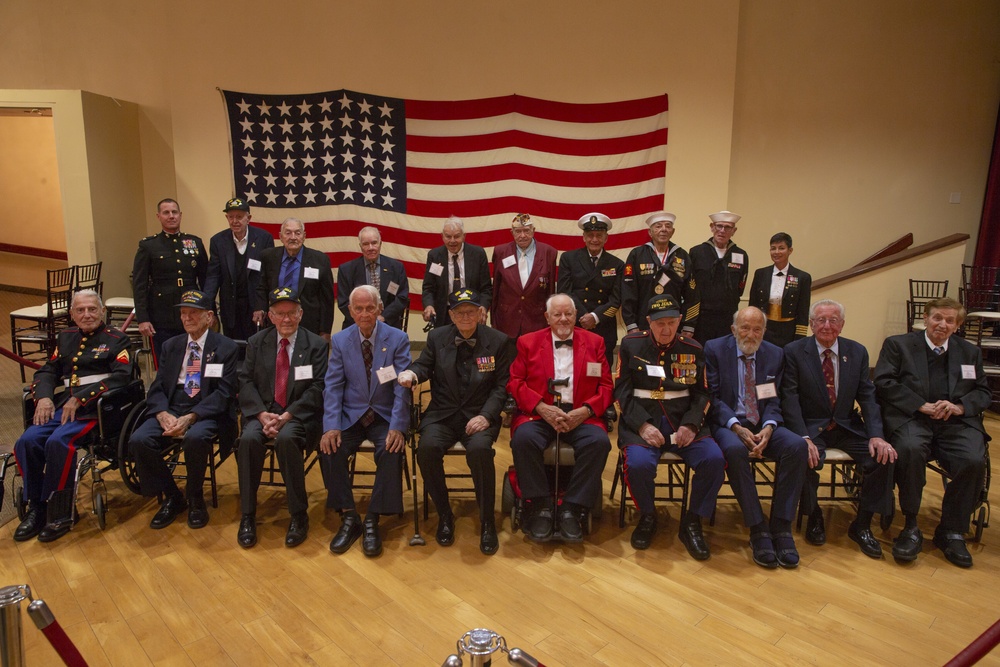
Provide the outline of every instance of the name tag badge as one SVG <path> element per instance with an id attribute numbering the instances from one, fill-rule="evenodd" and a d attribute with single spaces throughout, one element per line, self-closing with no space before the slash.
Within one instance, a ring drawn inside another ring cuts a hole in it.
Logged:
<path id="1" fill-rule="evenodd" d="M 756 393 L 758 399 L 774 398 L 777 396 L 776 387 L 774 382 L 765 383 L 756 385 Z"/>
<path id="2" fill-rule="evenodd" d="M 443 272 L 443 265 L 439 263 L 432 263 L 428 269 L 430 273 L 436 276 L 441 276 Z"/>
<path id="3" fill-rule="evenodd" d="M 665 378 L 665 372 L 663 366 L 653 365 L 647 365 L 646 367 L 647 373 L 649 377 Z"/>
<path id="4" fill-rule="evenodd" d="M 223 364 L 213 363 L 205 364 L 203 373 L 204 377 L 212 377 L 221 378 L 223 375 Z"/>
<path id="5" fill-rule="evenodd" d="M 666 285 L 669 280 L 669 278 L 666 274 L 662 274 L 664 275 L 661 275 L 658 281 L 659 285 L 664 286 Z"/>
<path id="6" fill-rule="evenodd" d="M 962 379 L 967 379 L 976 380 L 976 370 L 974 365 L 961 364 L 961 369 Z"/>
<path id="7" fill-rule="evenodd" d="M 396 380 L 397 374 L 394 367 L 390 366 L 378 369 L 376 373 L 380 384 L 384 384 Z"/>
<path id="8" fill-rule="evenodd" d="M 512 255 L 507 257 L 502 260 L 502 268 L 508 268 L 516 263 L 516 257 Z"/>
<path id="9" fill-rule="evenodd" d="M 588 377 L 601 377 L 602 373 L 602 365 L 598 362 L 588 362 L 587 364 L 586 373 Z"/>
<path id="10" fill-rule="evenodd" d="M 732 253 L 731 258 L 732 263 L 740 265 L 744 264 L 744 255 L 741 253 Z"/>
<path id="11" fill-rule="evenodd" d="M 261 271 L 261 264 L 260 260 L 256 259 L 248 259 L 247 268 L 252 271 Z"/>
<path id="12" fill-rule="evenodd" d="M 309 279 L 319 279 L 319 272 L 318 268 L 312 267 L 305 267 L 304 272 L 304 278 Z"/>
<path id="13" fill-rule="evenodd" d="M 390 282 L 387 287 L 387 293 L 392 295 L 396 295 L 399 289 L 399 285 L 394 282 Z"/>
<path id="14" fill-rule="evenodd" d="M 294 369 L 294 378 L 296 381 L 301 380 L 306 380 L 313 379 L 313 367 L 310 365 L 303 366 L 296 366 Z"/>

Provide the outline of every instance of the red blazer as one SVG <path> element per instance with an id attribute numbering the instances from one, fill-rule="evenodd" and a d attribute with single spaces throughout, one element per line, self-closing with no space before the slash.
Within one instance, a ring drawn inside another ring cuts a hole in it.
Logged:
<path id="1" fill-rule="evenodd" d="M 511 434 L 523 423 L 542 419 L 532 411 L 540 401 L 551 404 L 554 398 L 548 393 L 548 380 L 554 377 L 554 364 L 552 335 L 549 327 L 539 331 L 523 335 L 517 339 L 517 356 L 511 367 L 507 391 L 516 399 L 518 410 L 512 421 Z M 604 427 L 601 416 L 612 402 L 613 383 L 605 352 L 605 343 L 602 337 L 581 328 L 574 328 L 573 337 L 573 409 L 588 404 L 596 415 L 584 422 Z M 601 377 L 587 376 L 587 363 L 601 363 Z"/>
<path id="2" fill-rule="evenodd" d="M 492 326 L 512 338 L 548 327 L 544 314 L 546 301 L 556 290 L 557 252 L 552 246 L 536 241 L 535 255 L 526 285 L 522 288 L 516 258 L 516 245 L 513 241 L 495 247 L 492 259 L 494 287 L 491 308 Z M 515 261 L 504 269 L 504 258 L 514 257 Z"/>

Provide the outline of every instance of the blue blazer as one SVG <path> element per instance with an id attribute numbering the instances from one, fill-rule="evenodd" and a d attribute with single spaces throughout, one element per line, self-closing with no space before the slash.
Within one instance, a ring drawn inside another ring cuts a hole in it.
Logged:
<path id="1" fill-rule="evenodd" d="M 209 246 L 210 258 L 203 292 L 214 302 L 217 292 L 219 297 L 220 319 L 224 330 L 228 331 L 236 326 L 236 318 L 238 314 L 234 312 L 234 279 L 237 269 L 236 260 L 237 254 L 231 230 L 228 228 L 212 236 Z M 275 240 L 268 232 L 250 225 L 248 229 L 248 244 L 246 250 L 247 258 L 260 261 L 263 251 L 274 246 Z M 246 269 L 247 274 L 247 292 L 246 297 L 252 311 L 256 302 L 256 294 L 262 273 L 262 266 L 256 270 Z"/>
<path id="2" fill-rule="evenodd" d="M 409 308 L 409 287 L 404 265 L 400 261 L 380 254 L 379 263 L 381 271 L 380 282 L 380 294 L 384 307 L 382 316 L 389 325 L 396 328 L 401 328 L 404 311 Z M 349 312 L 349 293 L 356 287 L 367 284 L 368 277 L 364 256 L 343 263 L 338 269 L 337 286 L 337 304 L 344 317 L 343 330 L 355 323 Z M 390 283 L 395 283 L 397 287 L 396 293 L 391 295 L 388 291 Z"/>
<path id="3" fill-rule="evenodd" d="M 781 405 L 786 428 L 799 435 L 813 439 L 833 420 L 841 427 L 867 439 L 884 437 L 881 412 L 875 398 L 875 389 L 870 377 L 869 355 L 865 347 L 856 341 L 839 336 L 839 385 L 836 402 L 831 410 L 815 336 L 810 336 L 792 342 L 784 347 L 785 364 L 781 389 Z M 855 402 L 860 408 L 860 413 L 855 407 Z"/>
<path id="4" fill-rule="evenodd" d="M 711 397 L 711 411 L 709 417 L 713 428 L 727 428 L 727 423 L 738 416 L 734 413 L 738 403 L 739 388 L 743 381 L 737 358 L 739 354 L 735 337 L 730 335 L 708 341 L 705 346 L 706 377 Z M 783 354 L 782 349 L 763 340 L 755 356 L 755 381 L 758 386 L 768 383 L 775 383 L 775 390 L 779 389 L 782 377 Z M 758 399 L 758 407 L 761 417 L 760 425 L 771 420 L 781 426 L 783 421 L 778 394 L 773 398 Z"/>
<path id="5" fill-rule="evenodd" d="M 373 361 L 369 384 L 362 359 L 360 331 L 356 324 L 333 335 L 324 392 L 323 430 L 345 430 L 355 424 L 370 407 L 379 415 L 388 421 L 390 430 L 405 432 L 409 425 L 410 390 L 402 387 L 395 379 L 381 385 L 376 373 L 380 369 L 392 365 L 397 375 L 410 366 L 411 358 L 409 339 L 403 331 L 379 322 L 373 335 Z"/>

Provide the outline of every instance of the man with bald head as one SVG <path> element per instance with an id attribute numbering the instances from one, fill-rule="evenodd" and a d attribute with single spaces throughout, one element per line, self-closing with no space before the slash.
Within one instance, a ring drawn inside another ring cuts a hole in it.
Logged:
<path id="1" fill-rule="evenodd" d="M 574 326 L 577 320 L 573 300 L 563 293 L 548 298 L 545 315 L 549 328 L 520 336 L 517 341 L 517 356 L 511 368 L 507 390 L 516 399 L 517 411 L 512 420 L 511 445 L 519 485 L 527 506 L 525 529 L 528 539 L 538 542 L 548 541 L 555 535 L 567 542 L 582 541 L 581 514 L 594 503 L 601 491 L 601 477 L 611 446 L 601 416 L 612 401 L 612 381 L 602 337 Z M 559 434 L 562 445 L 574 449 L 575 464 L 561 504 L 556 508 L 543 461 L 543 451 Z M 548 391 L 552 379 L 565 381 L 555 397 Z"/>
<path id="2" fill-rule="evenodd" d="M 379 229 L 369 226 L 359 231 L 358 240 L 362 255 L 341 265 L 338 269 L 337 286 L 337 304 L 344 317 L 344 330 L 354 323 L 349 307 L 349 295 L 356 286 L 367 284 L 378 290 L 384 305 L 380 320 L 396 328 L 402 328 L 403 315 L 409 304 L 409 293 L 407 276 L 402 262 L 382 254 L 382 241 Z"/>
<path id="3" fill-rule="evenodd" d="M 464 222 L 458 216 L 451 216 L 443 223 L 442 234 L 444 244 L 428 252 L 422 288 L 423 320 L 439 327 L 451 323 L 448 307 L 448 295 L 461 289 L 469 289 L 479 294 L 481 307 L 480 322 L 484 324 L 492 301 L 493 288 L 485 249 L 465 242 Z"/>
<path id="4" fill-rule="evenodd" d="M 283 246 L 266 250 L 261 256 L 262 276 L 257 288 L 257 304 L 254 315 L 255 323 L 266 325 L 264 312 L 267 308 L 269 294 L 279 287 L 287 287 L 298 294 L 303 313 L 300 326 L 320 336 L 329 342 L 334 316 L 334 301 L 332 272 L 329 259 L 325 253 L 305 247 L 306 232 L 303 222 L 295 218 L 287 218 L 282 223 L 279 238 Z"/>

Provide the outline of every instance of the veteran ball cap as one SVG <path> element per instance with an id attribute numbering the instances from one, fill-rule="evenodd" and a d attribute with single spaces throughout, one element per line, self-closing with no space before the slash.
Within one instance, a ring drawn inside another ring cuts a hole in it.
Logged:
<path id="1" fill-rule="evenodd" d="M 524 227 L 529 227 L 533 226 L 530 215 L 525 213 L 516 214 L 512 221 L 512 229 L 518 229 Z"/>
<path id="2" fill-rule="evenodd" d="M 461 289 L 449 294 L 449 310 L 464 304 L 470 304 L 477 307 L 481 307 L 479 294 L 473 290 L 467 289 Z"/>
<path id="3" fill-rule="evenodd" d="M 735 225 L 741 218 L 741 216 L 726 210 L 718 212 L 709 215 L 711 221 L 715 223 L 724 222 L 728 222 Z"/>
<path id="4" fill-rule="evenodd" d="M 593 212 L 585 215 L 580 218 L 577 223 L 578 227 L 585 232 L 598 231 L 608 232 L 612 229 L 613 224 L 610 218 L 602 213 Z"/>
<path id="5" fill-rule="evenodd" d="M 238 210 L 248 212 L 251 210 L 249 204 L 245 199 L 238 197 L 227 200 L 224 208 L 224 212 L 229 212 L 234 210 Z"/>
<path id="6" fill-rule="evenodd" d="M 290 302 L 298 304 L 300 303 L 298 292 L 289 287 L 280 287 L 273 290 L 269 293 L 269 306 L 272 306 L 278 303 L 285 302 Z"/>
<path id="7" fill-rule="evenodd" d="M 676 216 L 673 214 L 665 211 L 661 211 L 652 214 L 646 218 L 645 223 L 649 227 L 658 222 L 666 222 L 672 224 L 676 222 Z"/>
<path id="8" fill-rule="evenodd" d="M 197 290 L 188 290 L 183 293 L 180 302 L 174 307 L 185 307 L 203 310 L 213 310 L 213 305 L 207 297 L 204 292 Z"/>
<path id="9" fill-rule="evenodd" d="M 679 304 L 671 295 L 658 295 L 650 299 L 648 306 L 648 316 L 651 321 L 666 317 L 681 317 Z"/>

